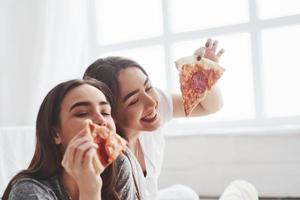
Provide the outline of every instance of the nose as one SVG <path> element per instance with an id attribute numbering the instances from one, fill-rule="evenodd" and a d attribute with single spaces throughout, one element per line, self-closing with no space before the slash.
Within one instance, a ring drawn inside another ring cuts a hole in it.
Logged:
<path id="1" fill-rule="evenodd" d="M 146 105 L 150 106 L 153 107 L 151 106 L 156 106 L 157 102 L 152 96 L 146 93 L 145 92 L 144 99 L 146 103 Z"/>
<path id="2" fill-rule="evenodd" d="M 107 125 L 107 121 L 106 120 L 102 114 L 97 112 L 97 113 L 94 114 L 93 118 L 93 122 L 97 124 L 98 125 L 102 126 L 106 126 Z"/>

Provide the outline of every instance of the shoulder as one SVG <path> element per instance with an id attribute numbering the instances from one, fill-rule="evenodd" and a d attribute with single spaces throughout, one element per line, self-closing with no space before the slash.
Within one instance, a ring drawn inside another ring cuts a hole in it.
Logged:
<path id="1" fill-rule="evenodd" d="M 156 93 L 157 93 L 159 98 L 162 104 L 163 103 L 168 104 L 172 104 L 172 96 L 168 93 L 167 92 L 162 90 L 158 88 L 155 88 Z"/>
<path id="2" fill-rule="evenodd" d="M 132 169 L 130 161 L 128 157 L 126 156 L 127 154 L 128 148 L 127 151 L 126 151 L 117 158 L 116 162 L 116 166 L 117 170 L 116 175 L 117 182 L 116 183 L 116 191 L 119 195 L 121 199 L 135 199 L 135 191 L 134 182 L 132 174 Z"/>
<path id="3" fill-rule="evenodd" d="M 120 154 L 116 160 L 116 165 L 117 171 L 118 176 L 128 176 L 130 175 L 132 171 L 130 161 L 128 157 L 127 156 L 128 153 L 126 152 L 129 150 L 127 150 L 122 154 Z"/>
<path id="4" fill-rule="evenodd" d="M 46 185 L 41 182 L 36 180 L 32 178 L 22 178 L 18 180 L 13 184 L 9 197 L 10 200 L 14 200 L 33 199 L 57 199 L 51 193 L 51 189 Z"/>
<path id="5" fill-rule="evenodd" d="M 160 115 L 162 119 L 163 124 L 164 123 L 170 120 L 173 116 L 173 103 L 172 96 L 166 92 L 161 90 L 157 88 L 155 88 L 159 98 L 159 109 Z"/>

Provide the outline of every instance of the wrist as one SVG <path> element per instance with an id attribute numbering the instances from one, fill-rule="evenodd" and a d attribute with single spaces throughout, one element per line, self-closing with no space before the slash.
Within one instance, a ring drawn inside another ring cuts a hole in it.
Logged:
<path id="1" fill-rule="evenodd" d="M 79 191 L 79 195 L 82 200 L 87 198 L 88 199 L 98 199 L 98 197 L 101 197 L 102 181 L 100 178 L 101 181 L 97 183 L 91 184 L 86 184 L 78 185 Z"/>
<path id="2" fill-rule="evenodd" d="M 79 200 L 101 200 L 101 190 L 100 190 L 95 193 L 84 192 L 80 192 L 79 196 Z"/>

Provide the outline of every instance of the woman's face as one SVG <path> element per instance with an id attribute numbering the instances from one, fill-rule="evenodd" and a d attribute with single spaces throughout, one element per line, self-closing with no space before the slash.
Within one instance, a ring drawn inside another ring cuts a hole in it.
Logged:
<path id="1" fill-rule="evenodd" d="M 160 124 L 159 116 L 158 111 L 158 105 L 159 99 L 157 94 L 155 90 L 152 86 L 150 81 L 146 75 L 137 67 L 130 67 L 121 70 L 118 77 L 119 91 L 119 97 L 117 103 L 117 110 L 116 123 L 128 138 L 128 134 L 140 131 L 152 131 L 158 128 Z"/>
<path id="2" fill-rule="evenodd" d="M 112 131 L 115 132 L 116 128 L 113 119 L 111 115 L 111 108 L 109 103 L 103 93 L 99 89 L 87 84 L 82 85 L 77 87 L 68 92 L 64 98 L 61 105 L 60 116 L 60 124 L 58 136 L 60 140 L 64 147 L 66 147 L 70 140 L 83 129 L 85 128 L 87 119 L 91 120 L 96 124 L 105 126 Z"/>

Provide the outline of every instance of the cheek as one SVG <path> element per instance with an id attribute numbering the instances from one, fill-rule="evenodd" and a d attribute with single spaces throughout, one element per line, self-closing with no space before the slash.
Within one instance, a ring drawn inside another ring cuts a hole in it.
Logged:
<path id="1" fill-rule="evenodd" d="M 126 109 L 118 115 L 118 119 L 117 121 L 119 126 L 126 127 L 131 127 L 135 125 L 139 120 L 141 115 L 140 115 L 142 108 L 141 110 L 140 106 L 137 105 Z"/>
<path id="2" fill-rule="evenodd" d="M 116 132 L 116 128 L 115 123 L 113 119 L 114 118 L 109 118 L 108 120 L 107 118 L 108 129 L 115 133 Z"/>
<path id="3" fill-rule="evenodd" d="M 84 121 L 80 121 L 72 120 L 73 121 L 66 122 L 63 124 L 62 125 L 62 130 L 61 134 L 62 138 L 62 141 L 64 145 L 67 145 L 71 139 L 81 131 L 85 126 L 85 125 Z"/>

